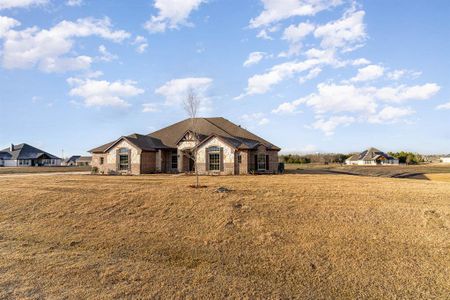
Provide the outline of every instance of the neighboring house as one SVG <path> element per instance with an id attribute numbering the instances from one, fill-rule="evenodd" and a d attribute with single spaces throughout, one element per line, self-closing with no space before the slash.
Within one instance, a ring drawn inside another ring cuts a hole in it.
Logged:
<path id="1" fill-rule="evenodd" d="M 444 163 L 450 163 L 450 155 L 442 157 L 441 158 L 441 162 Z"/>
<path id="2" fill-rule="evenodd" d="M 72 156 L 69 158 L 64 160 L 62 164 L 62 165 L 67 166 L 76 166 L 77 160 L 82 156 Z"/>
<path id="3" fill-rule="evenodd" d="M 346 160 L 347 165 L 399 165 L 399 160 L 375 148 L 371 148 L 358 154 L 355 154 Z"/>
<path id="4" fill-rule="evenodd" d="M 160 172 L 165 173 L 182 173 L 194 171 L 194 161 L 191 157 L 195 149 L 198 170 L 199 174 L 219 174 L 223 175 L 230 174 L 267 173 L 276 173 L 278 169 L 278 153 L 280 148 L 246 130 L 224 118 L 195 118 L 195 129 L 191 128 L 193 123 L 191 119 L 187 119 L 147 135 L 134 134 L 122 137 L 112 142 L 91 150 L 92 156 L 92 166 L 98 169 L 99 173 L 117 173 L 140 174 Z"/>
<path id="5" fill-rule="evenodd" d="M 76 161 L 76 166 L 89 166 L 91 165 L 92 157 L 90 156 L 83 156 L 79 157 Z"/>
<path id="6" fill-rule="evenodd" d="M 0 151 L 0 165 L 7 167 L 16 167 L 39 166 L 61 166 L 61 159 L 42 150 L 36 148 L 27 144 L 23 144 L 15 145 L 11 144 L 10 148 L 7 148 Z"/>
<path id="7" fill-rule="evenodd" d="M 3 167 L 5 163 L 5 160 L 9 160 L 11 158 L 11 154 L 7 153 L 9 152 L 2 152 L 4 151 L 0 152 L 0 167 Z"/>
<path id="8" fill-rule="evenodd" d="M 73 156 L 65 160 L 64 159 L 63 165 L 66 166 L 90 166 L 92 158 L 91 156 L 83 156 L 75 155 L 77 156 Z"/>

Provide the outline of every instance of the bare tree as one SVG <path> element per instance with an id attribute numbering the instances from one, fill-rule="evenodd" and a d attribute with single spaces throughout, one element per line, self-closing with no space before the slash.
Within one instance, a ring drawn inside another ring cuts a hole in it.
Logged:
<path id="1" fill-rule="evenodd" d="M 191 120 L 191 131 L 193 135 L 194 139 L 194 146 L 189 156 L 193 160 L 196 178 L 196 188 L 200 187 L 199 186 L 199 177 L 197 163 L 197 148 L 199 140 L 197 130 L 197 120 L 198 112 L 200 105 L 200 99 L 194 90 L 190 88 L 187 93 L 186 98 L 184 102 L 184 108 L 186 112 Z"/>

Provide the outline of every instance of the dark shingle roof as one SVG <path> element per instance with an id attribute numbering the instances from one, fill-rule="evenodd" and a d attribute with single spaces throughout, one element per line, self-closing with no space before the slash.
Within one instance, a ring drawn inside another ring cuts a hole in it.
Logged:
<path id="1" fill-rule="evenodd" d="M 253 149 L 261 144 L 270 149 L 279 151 L 281 149 L 260 137 L 223 118 L 195 118 L 195 130 L 201 141 L 213 135 L 221 137 L 237 148 L 242 149 Z M 92 153 L 102 153 L 106 151 L 115 144 L 123 139 L 127 140 L 142 150 L 153 151 L 160 149 L 176 149 L 178 143 L 188 131 L 193 131 L 192 119 L 186 119 L 184 120 L 154 132 L 147 135 L 133 134 L 128 136 L 122 137 L 117 140 L 88 151 Z"/>
<path id="2" fill-rule="evenodd" d="M 11 154 L 7 152 L 0 152 L 0 159 L 9 159 L 11 158 Z"/>
<path id="3" fill-rule="evenodd" d="M 128 136 L 124 136 L 113 142 L 108 143 L 101 146 L 93 149 L 88 152 L 95 153 L 102 153 L 106 151 L 115 144 L 124 139 L 128 141 L 140 149 L 147 151 L 155 151 L 159 149 L 169 149 L 171 148 L 163 144 L 161 140 L 149 136 L 137 134 L 133 134 Z"/>
<path id="4" fill-rule="evenodd" d="M 24 143 L 17 145 L 13 145 L 13 150 L 12 152 L 10 148 L 7 148 L 0 151 L 3 152 L 10 154 L 12 156 L 8 159 L 14 160 L 31 159 L 37 159 L 43 156 L 45 156 L 50 159 L 59 159 L 59 158 L 51 154 L 39 149 Z"/>
<path id="5" fill-rule="evenodd" d="M 395 158 L 373 147 L 358 154 L 351 156 L 348 160 L 352 161 L 356 161 L 361 160 L 366 161 L 375 160 L 381 157 L 383 157 L 386 159 L 391 160 L 395 159 Z"/>
<path id="6" fill-rule="evenodd" d="M 90 162 L 92 161 L 92 157 L 90 156 L 82 156 L 78 158 L 77 161 L 78 162 Z"/>
<path id="7" fill-rule="evenodd" d="M 242 149 L 252 149 L 261 144 L 270 149 L 277 150 L 281 149 L 258 136 L 235 124 L 224 118 L 219 117 L 217 118 L 195 118 L 195 130 L 197 133 L 207 137 L 212 135 L 216 135 L 228 139 L 233 139 L 233 144 L 238 145 L 235 147 Z M 191 119 L 187 119 L 149 134 L 148 135 L 159 139 L 165 144 L 171 147 L 175 148 L 178 142 L 187 131 L 193 131 L 193 128 Z"/>
<path id="8" fill-rule="evenodd" d="M 79 156 L 72 156 L 64 161 L 64 163 L 69 163 L 74 162 L 74 163 L 82 156 L 77 155 Z"/>

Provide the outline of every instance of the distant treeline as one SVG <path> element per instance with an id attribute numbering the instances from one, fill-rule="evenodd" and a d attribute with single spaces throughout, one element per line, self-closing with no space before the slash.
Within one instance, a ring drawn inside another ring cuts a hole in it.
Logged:
<path id="1" fill-rule="evenodd" d="M 344 154 L 335 154 L 331 153 L 329 154 L 313 154 L 303 155 L 289 154 L 280 156 L 281 162 L 289 164 L 300 164 L 319 163 L 323 164 L 332 163 L 344 163 L 346 159 L 350 157 L 350 155 Z"/>
<path id="2" fill-rule="evenodd" d="M 294 154 L 280 155 L 280 161 L 289 164 L 304 164 L 315 163 L 319 164 L 338 163 L 345 163 L 345 160 L 353 154 L 327 153 L 320 153 L 318 154 L 314 154 L 300 155 Z M 417 164 L 429 161 L 425 156 L 415 153 L 402 151 L 400 152 L 389 152 L 388 154 L 398 159 L 400 163 L 405 164 Z"/>
<path id="3" fill-rule="evenodd" d="M 401 164 L 410 164 L 412 165 L 422 163 L 427 161 L 426 157 L 417 153 L 415 153 L 402 151 L 400 152 L 388 152 L 388 154 L 398 159 Z"/>

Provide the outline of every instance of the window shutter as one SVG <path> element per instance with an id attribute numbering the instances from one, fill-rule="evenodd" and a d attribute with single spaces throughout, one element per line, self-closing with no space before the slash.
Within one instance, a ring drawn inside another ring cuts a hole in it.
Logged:
<path id="1" fill-rule="evenodd" d="M 131 149 L 128 149 L 128 171 L 131 172 Z"/>
<path id="2" fill-rule="evenodd" d="M 209 153 L 208 149 L 205 149 L 205 170 L 208 171 L 209 171 Z"/>
<path id="3" fill-rule="evenodd" d="M 269 171 L 269 155 L 266 155 L 266 170 Z"/>
<path id="4" fill-rule="evenodd" d="M 224 158 L 223 153 L 223 149 L 221 146 L 220 151 L 220 158 L 219 156 L 220 162 L 220 171 L 223 172 L 224 170 Z"/>
<path id="5" fill-rule="evenodd" d="M 258 169 L 258 156 L 259 155 L 255 154 L 254 159 L 254 170 L 257 171 Z"/>

